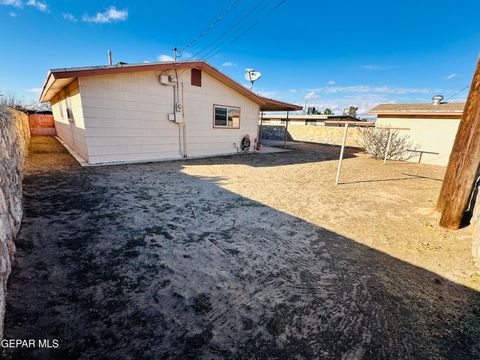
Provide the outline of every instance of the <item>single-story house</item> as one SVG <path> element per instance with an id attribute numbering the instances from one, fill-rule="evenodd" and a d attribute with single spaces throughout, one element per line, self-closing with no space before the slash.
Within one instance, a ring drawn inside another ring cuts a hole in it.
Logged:
<path id="1" fill-rule="evenodd" d="M 104 66 L 56 69 L 49 71 L 39 101 L 51 103 L 58 136 L 70 150 L 90 164 L 151 161 L 230 154 L 237 152 L 243 138 L 248 134 L 252 146 L 258 134 L 259 111 L 285 111 L 300 110 L 299 106 L 263 97 L 256 94 L 203 61 L 186 61 L 137 64 L 120 64 Z"/>
<path id="2" fill-rule="evenodd" d="M 421 162 L 426 163 L 447 166 L 450 154 L 455 138 L 460 120 L 462 116 L 465 103 L 454 103 L 442 102 L 443 97 L 435 96 L 432 103 L 387 104 L 381 104 L 370 110 L 369 114 L 377 115 L 376 127 L 390 127 L 407 128 L 411 130 L 401 130 L 402 134 L 408 135 L 414 146 L 418 145 L 418 150 L 424 153 L 417 152 L 418 156 L 422 155 Z M 410 161 L 419 161 L 417 157 Z"/>
<path id="3" fill-rule="evenodd" d="M 289 125 L 300 126 L 338 126 L 338 124 L 332 125 L 332 122 L 337 121 L 362 121 L 354 117 L 346 115 L 334 115 L 312 114 L 288 114 L 288 119 Z M 287 114 L 263 114 L 261 120 L 263 125 L 285 125 L 287 121 Z"/>

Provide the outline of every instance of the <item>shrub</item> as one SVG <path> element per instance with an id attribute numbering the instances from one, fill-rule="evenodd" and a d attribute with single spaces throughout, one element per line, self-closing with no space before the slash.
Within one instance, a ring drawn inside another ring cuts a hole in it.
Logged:
<path id="1" fill-rule="evenodd" d="M 385 155 L 389 135 L 389 131 L 391 131 L 391 140 L 389 150 L 387 155 L 387 159 L 394 160 L 409 160 L 419 155 L 412 150 L 418 150 L 419 145 L 414 145 L 408 135 L 403 135 L 397 130 L 381 129 L 373 127 L 358 128 L 358 136 L 356 140 L 357 144 L 366 150 L 369 155 L 376 159 L 383 159 Z"/>

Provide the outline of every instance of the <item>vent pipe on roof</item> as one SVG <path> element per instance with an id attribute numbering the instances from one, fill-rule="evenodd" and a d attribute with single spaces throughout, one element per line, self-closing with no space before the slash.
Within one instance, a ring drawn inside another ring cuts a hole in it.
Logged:
<path id="1" fill-rule="evenodd" d="M 432 103 L 435 105 L 440 105 L 442 102 L 444 98 L 444 96 L 440 95 L 436 95 L 432 97 Z"/>
<path id="2" fill-rule="evenodd" d="M 112 61 L 112 53 L 109 49 L 108 52 L 109 65 L 112 66 L 113 62 Z"/>

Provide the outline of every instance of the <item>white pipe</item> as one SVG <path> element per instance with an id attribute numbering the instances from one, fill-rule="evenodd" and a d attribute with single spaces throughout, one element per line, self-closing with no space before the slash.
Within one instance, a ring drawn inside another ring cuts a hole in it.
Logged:
<path id="1" fill-rule="evenodd" d="M 392 131 L 390 128 L 389 131 L 387 143 L 386 150 L 384 156 L 384 162 L 382 163 L 386 164 L 387 159 L 390 148 L 391 143 Z"/>
<path id="2" fill-rule="evenodd" d="M 339 183 L 341 166 L 343 157 L 346 140 L 347 136 L 348 128 L 348 124 L 349 123 L 345 124 L 344 134 L 343 137 L 341 150 L 338 164 L 337 169 L 336 181 L 335 184 L 338 185 Z"/>
<path id="3" fill-rule="evenodd" d="M 185 119 L 184 108 L 185 110 L 184 93 L 184 84 L 183 82 L 181 83 L 182 89 L 182 112 L 183 132 L 183 138 L 184 150 L 183 148 L 184 155 L 183 155 L 185 158 L 188 157 L 187 144 L 187 132 Z"/>

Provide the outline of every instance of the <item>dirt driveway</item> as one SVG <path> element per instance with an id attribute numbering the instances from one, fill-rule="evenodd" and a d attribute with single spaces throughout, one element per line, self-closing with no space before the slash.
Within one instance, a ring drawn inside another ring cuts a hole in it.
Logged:
<path id="1" fill-rule="evenodd" d="M 478 358 L 480 354 L 480 296 L 468 253 L 469 241 L 458 239 L 465 232 L 446 232 L 435 227 L 435 214 L 431 212 L 444 170 L 437 167 L 412 164 L 381 164 L 349 149 L 342 186 L 333 187 L 336 147 L 294 144 L 295 152 L 231 157 L 179 162 L 81 168 L 53 138 L 34 137 L 24 182 L 25 216 L 17 241 L 17 260 L 9 282 L 5 331 L 6 338 L 59 339 L 61 349 L 4 351 L 5 358 L 161 359 L 165 358 L 292 359 Z"/>

